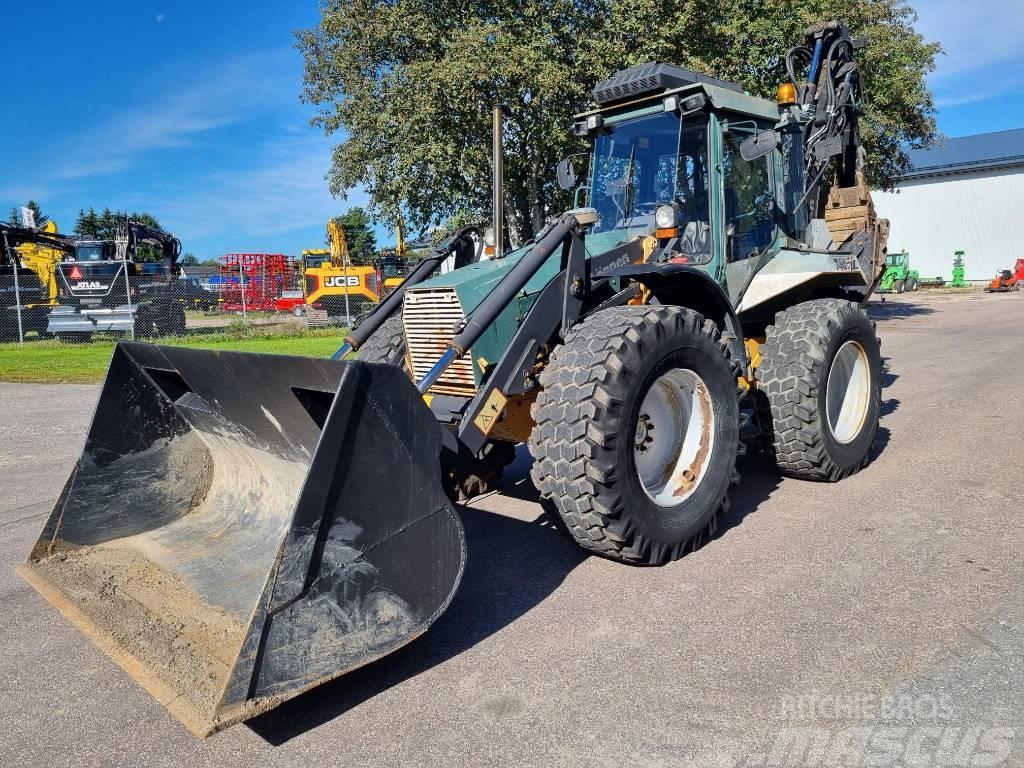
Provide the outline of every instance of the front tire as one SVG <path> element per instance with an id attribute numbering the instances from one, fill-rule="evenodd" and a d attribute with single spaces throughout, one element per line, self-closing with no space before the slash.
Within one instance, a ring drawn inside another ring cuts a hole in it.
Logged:
<path id="1" fill-rule="evenodd" d="M 365 362 L 382 363 L 404 367 L 408 370 L 406 363 L 406 344 L 402 313 L 398 312 L 383 323 L 379 329 L 370 336 L 358 351 L 358 359 Z"/>
<path id="2" fill-rule="evenodd" d="M 739 416 L 737 378 L 741 371 L 715 324 L 689 309 L 665 306 L 628 306 L 596 312 L 573 329 L 541 375 L 542 388 L 533 411 L 536 424 L 528 444 L 535 459 L 531 477 L 543 497 L 554 505 L 571 534 L 582 547 L 599 555 L 634 564 L 662 564 L 699 547 L 714 532 L 718 513 L 727 508 L 727 491 L 734 477 L 738 450 Z"/>
<path id="3" fill-rule="evenodd" d="M 874 323 L 859 305 L 843 300 L 823 299 L 798 304 L 776 315 L 775 324 L 769 327 L 761 351 L 762 361 L 757 374 L 759 390 L 763 393 L 761 417 L 770 453 L 782 474 L 808 480 L 838 481 L 865 466 L 878 428 L 881 397 L 882 361 Z"/>
<path id="4" fill-rule="evenodd" d="M 515 460 L 516 448 L 514 443 L 503 441 L 493 441 L 488 443 L 472 463 L 466 474 L 451 477 L 446 487 L 450 499 L 455 502 L 464 502 L 493 490 L 502 477 L 505 468 Z"/>

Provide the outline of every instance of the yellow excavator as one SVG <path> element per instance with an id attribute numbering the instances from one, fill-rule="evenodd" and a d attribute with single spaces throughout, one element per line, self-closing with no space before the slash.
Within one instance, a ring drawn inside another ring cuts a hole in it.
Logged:
<path id="1" fill-rule="evenodd" d="M 398 224 L 398 241 L 395 249 L 383 251 L 376 265 L 354 265 L 350 256 L 344 227 L 334 218 L 327 223 L 327 230 L 330 249 L 307 249 L 302 251 L 303 291 L 307 305 L 326 310 L 329 315 L 335 316 L 352 313 L 353 305 L 346 310 L 346 299 L 355 300 L 357 308 L 361 310 L 366 301 L 375 304 L 402 282 L 408 250 L 404 235 L 404 223 L 400 218 Z"/>
<path id="2" fill-rule="evenodd" d="M 376 269 L 372 266 L 354 265 L 350 257 L 345 230 L 341 224 L 332 219 L 326 224 L 330 249 L 303 250 L 303 288 L 307 304 L 327 311 L 332 316 L 351 314 L 353 300 L 359 307 L 367 301 L 376 304 L 379 300 Z"/>
<path id="3" fill-rule="evenodd" d="M 8 341 L 23 338 L 24 333 L 35 332 L 41 335 L 47 332 L 49 314 L 58 303 L 59 290 L 56 278 L 58 265 L 64 257 L 74 258 L 76 246 L 74 241 L 57 233 L 57 225 L 51 221 L 41 230 L 0 222 L 0 340 Z M 15 279 L 19 268 L 23 272 Z"/>

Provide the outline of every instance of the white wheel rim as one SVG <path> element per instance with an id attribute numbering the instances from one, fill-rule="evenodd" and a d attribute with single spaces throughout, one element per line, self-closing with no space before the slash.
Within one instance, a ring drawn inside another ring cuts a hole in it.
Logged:
<path id="1" fill-rule="evenodd" d="M 638 478 L 647 496 L 659 506 L 670 507 L 678 505 L 696 491 L 706 474 L 714 444 L 715 418 L 710 391 L 701 377 L 691 370 L 678 368 L 667 371 L 654 381 L 644 397 L 637 415 L 637 424 L 634 436 L 634 458 Z"/>
<path id="2" fill-rule="evenodd" d="M 837 352 L 832 362 L 826 385 L 826 408 L 829 428 L 837 442 L 844 444 L 850 443 L 860 434 L 867 416 L 870 393 L 870 371 L 867 356 L 862 346 L 858 342 L 850 340 L 844 343 Z"/>

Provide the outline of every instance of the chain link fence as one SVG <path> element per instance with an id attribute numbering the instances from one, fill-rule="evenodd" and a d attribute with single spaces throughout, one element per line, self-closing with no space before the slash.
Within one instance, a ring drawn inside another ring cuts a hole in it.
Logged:
<path id="1" fill-rule="evenodd" d="M 283 333 L 300 334 L 304 328 L 349 327 L 368 313 L 399 284 L 413 265 L 401 260 L 381 259 L 373 265 L 325 266 L 304 271 L 298 261 L 279 254 L 229 254 L 221 258 L 219 267 L 186 267 L 177 275 L 163 264 L 126 261 L 61 262 L 37 273 L 14 260 L 0 269 L 0 346 L 33 344 L 48 339 L 77 344 L 122 339 L 149 340 L 174 336 L 220 333 L 265 326 L 270 334 L 277 328 Z"/>

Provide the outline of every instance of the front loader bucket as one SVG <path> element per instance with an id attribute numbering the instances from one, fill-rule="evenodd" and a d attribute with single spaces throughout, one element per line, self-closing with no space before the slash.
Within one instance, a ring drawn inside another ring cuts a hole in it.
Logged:
<path id="1" fill-rule="evenodd" d="M 416 638 L 444 611 L 458 585 L 466 558 L 463 528 L 442 487 L 440 467 L 441 429 L 402 369 L 374 364 L 121 343 L 115 351 L 82 454 L 20 574 L 196 734 L 204 736 L 266 710 L 307 689 L 375 660 Z"/>

